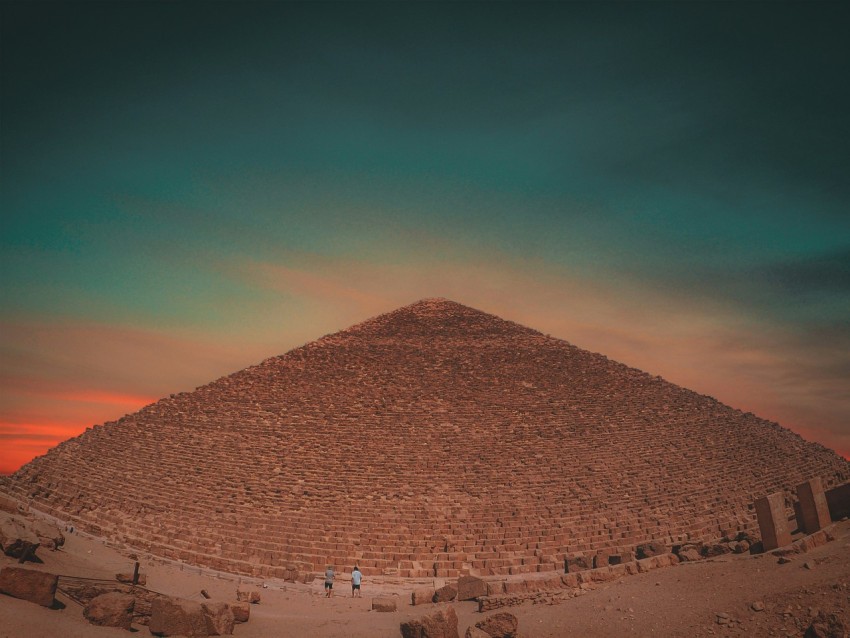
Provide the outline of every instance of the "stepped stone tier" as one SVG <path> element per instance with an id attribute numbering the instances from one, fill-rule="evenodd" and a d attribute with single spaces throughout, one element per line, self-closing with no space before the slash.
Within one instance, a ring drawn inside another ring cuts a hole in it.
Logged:
<path id="1" fill-rule="evenodd" d="M 850 479 L 850 462 L 773 423 L 533 330 L 443 299 L 428 299 L 377 317 L 188 392 L 170 396 L 120 420 L 93 427 L 29 463 L 7 480 L 5 490 L 32 506 L 90 531 L 160 556 L 236 573 L 283 578 L 323 570 L 328 563 L 347 571 L 357 562 L 364 574 L 409 577 L 508 574 L 563 570 L 569 558 L 630 555 L 636 546 L 654 540 L 665 544 L 712 539 L 756 528 L 754 499 L 783 490 L 790 508 L 794 487 L 816 475 L 827 488 Z"/>

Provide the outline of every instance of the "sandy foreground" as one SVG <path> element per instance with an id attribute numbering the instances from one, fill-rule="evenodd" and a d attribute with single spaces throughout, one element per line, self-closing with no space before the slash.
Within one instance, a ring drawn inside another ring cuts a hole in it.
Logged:
<path id="1" fill-rule="evenodd" d="M 458 614 L 460 636 L 473 624 L 498 611 L 508 611 L 518 617 L 520 635 L 526 638 L 565 636 L 802 636 L 817 611 L 834 612 L 850 627 L 850 520 L 833 525 L 834 541 L 780 564 L 774 555 L 727 556 L 655 570 L 601 585 L 583 595 L 551 604 L 525 604 L 480 614 L 475 602 L 451 603 Z M 147 589 L 201 602 L 203 588 L 214 600 L 234 601 L 237 587 L 260 590 L 262 603 L 251 606 L 251 621 L 235 626 L 234 637 L 261 638 L 277 636 L 368 637 L 400 637 L 399 623 L 430 613 L 439 605 L 410 606 L 410 593 L 414 588 L 445 584 L 440 578 L 414 583 L 386 578 L 364 578 L 362 599 L 351 599 L 349 566 L 337 566 L 336 595 L 325 599 L 320 579 L 309 585 L 257 580 L 199 572 L 197 568 L 162 562 L 143 555 L 141 571 L 148 576 Z M 65 608 L 51 610 L 0 594 L 0 638 L 112 637 L 128 636 L 124 630 L 92 626 L 85 621 L 80 605 L 59 592 L 56 598 Z M 133 572 L 133 559 L 95 538 L 77 534 L 68 536 L 65 547 L 59 551 L 39 550 L 43 565 L 28 563 L 27 567 L 73 577 L 112 578 L 119 572 Z M 398 612 L 388 613 L 371 612 L 371 599 L 377 596 L 397 598 Z M 19 565 L 16 560 L 0 555 L 0 567 Z M 147 626 L 133 627 L 138 636 L 150 635 Z M 763 602 L 764 610 L 755 612 L 752 603 Z M 718 614 L 725 614 L 724 625 L 718 624 Z"/>

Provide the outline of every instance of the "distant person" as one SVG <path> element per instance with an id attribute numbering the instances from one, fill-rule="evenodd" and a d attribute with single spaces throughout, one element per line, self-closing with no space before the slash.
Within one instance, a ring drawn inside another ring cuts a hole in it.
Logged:
<path id="1" fill-rule="evenodd" d="M 325 579 L 324 586 L 326 593 L 326 597 L 330 598 L 332 595 L 333 583 L 335 575 L 332 566 L 328 566 L 325 575 Z"/>
<path id="2" fill-rule="evenodd" d="M 352 597 L 361 597 L 360 594 L 362 574 L 356 564 L 351 576 L 352 586 Z"/>

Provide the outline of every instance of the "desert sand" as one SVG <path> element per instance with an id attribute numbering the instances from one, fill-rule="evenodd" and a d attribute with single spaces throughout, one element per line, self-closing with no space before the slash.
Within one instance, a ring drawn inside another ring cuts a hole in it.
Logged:
<path id="1" fill-rule="evenodd" d="M 497 610 L 511 612 L 518 618 L 520 635 L 526 638 L 565 636 L 802 636 L 818 611 L 835 612 L 850 628 L 850 520 L 834 524 L 831 530 L 835 540 L 781 564 L 775 555 L 728 555 L 621 578 L 569 599 L 550 604 L 524 604 Z M 196 601 L 202 600 L 201 589 L 207 590 L 213 601 L 233 601 L 237 587 L 261 591 L 261 603 L 252 605 L 250 622 L 236 625 L 234 636 L 245 638 L 262 638 L 271 636 L 398 637 L 400 622 L 427 614 L 442 605 L 451 604 L 458 614 L 460 635 L 490 613 L 480 614 L 476 602 L 409 605 L 411 590 L 425 582 L 375 577 L 364 579 L 362 599 L 350 598 L 349 566 L 337 566 L 336 596 L 325 599 L 320 579 L 308 585 L 250 579 L 202 571 L 197 568 L 140 556 L 141 572 L 147 575 L 147 589 Z M 109 637 L 127 636 L 124 630 L 91 626 L 83 617 L 81 606 L 60 592 L 56 595 L 62 609 L 48 609 L 0 594 L 0 638 Z M 133 571 L 129 551 L 109 546 L 99 539 L 77 533 L 69 536 L 61 551 L 38 550 L 43 563 L 25 566 L 65 576 L 114 579 L 115 573 Z M 377 596 L 397 598 L 398 612 L 384 613 L 371 611 L 371 599 Z M 0 555 L 0 567 L 19 566 L 15 559 Z M 147 627 L 133 625 L 139 636 L 150 635 Z M 763 603 L 763 611 L 754 611 L 752 603 Z M 441 579 L 430 579 L 427 584 L 442 584 Z"/>

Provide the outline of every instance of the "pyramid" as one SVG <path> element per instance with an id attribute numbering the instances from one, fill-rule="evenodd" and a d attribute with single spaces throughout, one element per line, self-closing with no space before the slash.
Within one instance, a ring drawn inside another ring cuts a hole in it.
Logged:
<path id="1" fill-rule="evenodd" d="M 563 570 L 565 559 L 600 552 L 628 552 L 646 541 L 680 542 L 716 539 L 756 527 L 753 500 L 781 489 L 789 495 L 796 485 L 818 475 L 827 487 L 850 480 L 850 464 L 836 454 L 773 423 L 534 330 L 444 299 L 426 299 L 325 337 L 196 389 L 165 398 L 117 421 L 96 426 L 30 462 L 7 480 L 5 490 L 36 508 L 93 533 L 158 556 L 233 573 L 283 578 L 323 569 L 329 563 L 348 569 L 357 562 L 364 573 L 410 577 L 509 574 Z"/>

